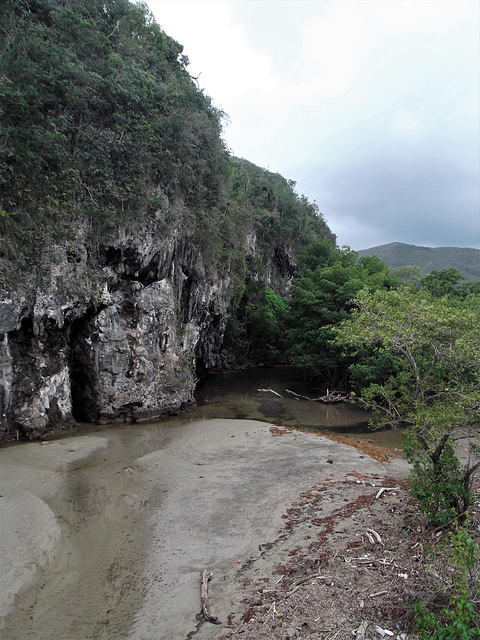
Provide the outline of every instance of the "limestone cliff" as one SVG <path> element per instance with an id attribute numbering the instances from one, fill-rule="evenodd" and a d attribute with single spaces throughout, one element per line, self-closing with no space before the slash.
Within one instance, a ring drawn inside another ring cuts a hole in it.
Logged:
<path id="1" fill-rule="evenodd" d="M 198 246 L 189 237 L 162 237 L 139 226 L 129 233 L 124 230 L 102 250 L 103 268 L 89 269 L 87 248 L 80 242 L 55 246 L 55 260 L 49 264 L 47 277 L 14 288 L 4 286 L 0 293 L 0 440 L 41 437 L 72 424 L 73 420 L 100 422 L 145 420 L 192 407 L 197 365 L 205 369 L 222 366 L 223 335 L 233 291 L 230 272 L 219 274 L 206 267 Z M 273 245 L 266 276 L 285 285 L 293 271 L 292 254 Z"/>
<path id="2" fill-rule="evenodd" d="M 334 239 L 316 206 L 295 193 L 294 182 L 230 155 L 221 136 L 223 115 L 190 75 L 182 46 L 162 31 L 145 5 L 127 1 L 85 1 L 0 2 L 0 79 L 2 85 L 0 171 L 0 440 L 41 437 L 76 420 L 98 421 L 143 420 L 192 406 L 197 371 L 222 366 L 228 357 L 223 345 L 227 318 L 249 284 L 264 284 L 279 294 L 286 291 L 295 266 L 295 255 L 319 234 Z"/>

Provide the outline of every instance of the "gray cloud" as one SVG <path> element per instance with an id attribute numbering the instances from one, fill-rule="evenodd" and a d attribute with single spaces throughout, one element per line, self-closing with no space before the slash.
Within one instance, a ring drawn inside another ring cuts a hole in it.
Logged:
<path id="1" fill-rule="evenodd" d="M 226 142 L 235 154 L 296 180 L 299 192 L 316 201 L 340 243 L 359 249 L 394 241 L 421 245 L 480 247 L 480 3 L 461 0 L 372 1 L 368 0 L 308 1 L 182 0 L 147 0 L 162 27 L 184 45 L 195 76 L 200 70 L 204 89 L 232 120 L 225 132 Z"/>
<path id="2" fill-rule="evenodd" d="M 393 241 L 430 246 L 461 246 L 480 247 L 480 203 L 478 146 L 470 131 L 458 132 L 456 138 L 452 140 L 452 131 L 446 132 L 443 138 L 431 134 L 425 138 L 414 135 L 399 142 L 378 124 L 376 129 L 364 123 L 361 132 L 348 131 L 337 141 L 336 148 L 332 140 L 317 156 L 309 167 L 299 167 L 301 188 L 315 197 L 326 217 L 334 229 L 338 228 L 339 241 L 358 249 Z"/>

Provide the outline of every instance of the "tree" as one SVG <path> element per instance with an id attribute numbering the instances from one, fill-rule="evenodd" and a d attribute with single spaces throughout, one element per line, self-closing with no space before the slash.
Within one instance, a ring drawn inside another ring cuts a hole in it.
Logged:
<path id="1" fill-rule="evenodd" d="M 182 46 L 163 32 L 144 5 L 122 0 L 3 0 L 0 4 L 0 129 L 2 140 L 0 147 L 0 256 L 37 263 L 42 247 L 75 236 L 77 226 L 86 226 L 94 240 L 104 241 L 105 234 L 123 224 L 145 217 L 155 226 L 161 213 L 162 223 L 179 226 L 177 209 L 167 205 L 180 199 L 191 211 L 207 210 L 218 204 L 229 160 L 221 135 L 222 112 L 213 106 L 209 97 L 199 90 L 187 71 L 188 60 L 182 53 Z"/>
<path id="2" fill-rule="evenodd" d="M 480 298 L 472 296 L 462 305 L 450 301 L 448 297 L 434 298 L 425 290 L 416 291 L 403 287 L 397 290 L 360 291 L 355 301 L 356 311 L 336 330 L 336 344 L 358 350 L 370 345 L 379 353 L 390 353 L 395 357 L 399 370 L 397 376 L 392 376 L 383 384 L 373 384 L 362 391 L 361 397 L 366 406 L 372 408 L 377 426 L 408 427 L 405 451 L 412 466 L 411 489 L 413 498 L 422 508 L 431 524 L 442 524 L 454 518 L 463 518 L 472 500 L 471 483 L 473 474 L 480 464 L 476 459 L 478 448 L 471 446 L 469 459 L 464 463 L 460 462 L 455 449 L 457 438 L 466 435 L 473 427 L 477 436 L 480 411 L 480 347 L 478 340 L 480 329 Z"/>
<path id="3" fill-rule="evenodd" d="M 421 268 L 415 265 L 408 265 L 399 267 L 393 270 L 393 275 L 398 278 L 405 284 L 410 286 L 413 288 L 419 288 L 421 285 L 421 280 L 426 275 L 422 272 Z"/>
<path id="4" fill-rule="evenodd" d="M 421 282 L 421 286 L 430 291 L 433 296 L 438 297 L 446 296 L 448 295 L 453 296 L 461 294 L 460 288 L 460 284 L 464 279 L 458 270 L 454 268 L 447 268 L 449 269 L 435 270 L 422 278 Z"/>
<path id="5" fill-rule="evenodd" d="M 234 361 L 243 365 L 248 364 L 276 364 L 285 362 L 284 351 L 284 318 L 287 312 L 287 300 L 267 287 L 264 278 L 260 277 L 262 266 L 259 260 L 249 255 L 246 261 L 246 271 L 244 281 L 238 285 L 236 294 L 232 301 L 231 313 L 228 319 L 225 332 L 224 343 L 230 357 L 234 356 Z"/>
<path id="6" fill-rule="evenodd" d="M 341 348 L 334 343 L 334 327 L 349 317 L 352 309 L 352 302 L 357 293 L 366 286 L 374 290 L 380 287 L 393 287 L 394 280 L 389 273 L 388 267 L 376 256 L 367 256 L 359 260 L 358 255 L 347 247 L 335 249 L 325 240 L 319 239 L 310 245 L 301 260 L 301 275 L 293 282 L 288 320 L 287 340 L 290 346 L 287 352 L 289 360 L 301 368 L 312 386 L 324 389 L 343 387 L 347 385 L 348 366 L 353 360 L 344 357 Z"/>
<path id="7" fill-rule="evenodd" d="M 466 282 L 464 278 L 456 268 L 450 268 L 437 271 L 433 271 L 421 279 L 420 285 L 424 288 L 431 292 L 434 297 L 440 297 L 448 295 L 452 302 L 455 298 L 461 301 L 471 295 L 476 295 L 480 294 L 480 282 L 476 281 L 472 281 Z"/>

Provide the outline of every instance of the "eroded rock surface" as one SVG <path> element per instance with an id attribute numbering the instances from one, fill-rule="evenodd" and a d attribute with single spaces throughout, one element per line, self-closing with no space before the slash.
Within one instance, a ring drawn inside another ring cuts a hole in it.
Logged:
<path id="1" fill-rule="evenodd" d="M 100 422 L 145 420 L 192 407 L 197 370 L 223 366 L 222 346 L 232 293 L 232 276 L 225 268 L 221 275 L 213 265 L 206 265 L 198 246 L 188 238 L 178 238 L 175 231 L 169 237 L 160 237 L 148 229 L 139 227 L 131 231 L 120 229 L 116 238 L 96 249 L 101 253 L 94 269 L 80 231 L 77 241 L 50 249 L 50 259 L 41 279 L 35 275 L 16 289 L 0 288 L 0 441 L 43 437 L 78 420 Z M 287 247 L 273 248 L 267 278 L 277 285 L 288 281 L 294 270 L 293 258 Z M 255 251 L 245 238 L 246 251 Z"/>

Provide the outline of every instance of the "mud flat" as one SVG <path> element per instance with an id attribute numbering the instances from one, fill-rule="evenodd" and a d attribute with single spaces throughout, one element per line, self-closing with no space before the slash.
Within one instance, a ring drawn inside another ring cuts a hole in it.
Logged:
<path id="1" fill-rule="evenodd" d="M 407 464 L 401 459 L 388 464 L 374 460 L 355 448 L 309 433 L 286 430 L 281 431 L 264 422 L 218 419 L 124 427 L 43 444 L 30 444 L 0 449 L 0 595 L 1 635 L 4 640 L 25 639 L 47 640 L 128 639 L 135 640 L 183 640 L 189 638 L 221 638 L 227 629 L 200 620 L 200 572 L 206 568 L 214 574 L 209 589 L 212 611 L 224 624 L 244 595 L 236 576 L 240 565 L 262 545 L 275 538 L 282 529 L 282 515 L 299 494 L 327 478 L 341 479 L 353 473 L 405 478 Z"/>

